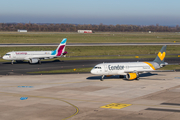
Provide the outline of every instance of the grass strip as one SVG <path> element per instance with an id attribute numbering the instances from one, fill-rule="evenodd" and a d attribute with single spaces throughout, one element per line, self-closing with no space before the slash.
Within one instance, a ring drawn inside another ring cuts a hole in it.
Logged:
<path id="1" fill-rule="evenodd" d="M 79 73 L 90 72 L 92 68 L 75 68 L 73 69 L 68 69 L 58 70 L 44 71 L 40 71 L 28 72 L 26 73 L 33 74 L 52 74 L 65 73 Z"/>
<path id="2" fill-rule="evenodd" d="M 180 65 L 168 65 L 164 67 L 157 70 L 180 70 Z"/>
<path id="3" fill-rule="evenodd" d="M 153 55 L 158 53 L 162 47 L 163 46 L 80 46 L 82 47 L 76 46 L 69 46 L 65 48 L 68 53 L 67 56 L 101 56 L 116 55 L 120 55 L 118 56 L 125 55 Z M 47 51 L 52 51 L 56 49 L 58 47 L 50 47 L 46 46 L 48 47 L 0 47 L 0 55 L 2 56 L 8 52 L 15 51 L 42 51 L 40 50 Z M 166 53 L 169 54 L 180 54 L 180 48 L 177 44 L 177 46 L 172 46 L 168 45 L 167 48 Z"/>
<path id="4" fill-rule="evenodd" d="M 91 34 L 79 34 L 75 32 L 74 33 L 66 32 L 65 33 L 61 32 L 29 32 L 25 33 L 9 32 L 0 32 L 0 43 L 60 43 L 60 42 L 63 38 L 67 38 L 68 39 L 68 43 L 157 43 L 162 42 L 167 43 L 180 42 L 180 33 L 170 32 L 155 32 L 150 34 L 147 32 L 99 32 Z"/>

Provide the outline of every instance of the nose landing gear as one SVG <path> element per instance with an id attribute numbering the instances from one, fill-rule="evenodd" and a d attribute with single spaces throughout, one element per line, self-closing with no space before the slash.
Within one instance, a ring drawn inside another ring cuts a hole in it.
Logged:
<path id="1" fill-rule="evenodd" d="M 103 74 L 100 80 L 101 81 L 103 81 L 104 76 Z"/>

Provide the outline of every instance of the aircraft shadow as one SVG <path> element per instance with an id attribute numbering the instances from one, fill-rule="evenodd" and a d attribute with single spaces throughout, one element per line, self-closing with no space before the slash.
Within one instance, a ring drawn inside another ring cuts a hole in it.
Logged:
<path id="1" fill-rule="evenodd" d="M 150 76 L 159 75 L 155 73 L 143 73 L 138 76 L 140 77 L 146 77 Z"/>
<path id="2" fill-rule="evenodd" d="M 31 64 L 27 61 L 18 61 L 20 62 L 15 62 L 12 64 L 26 64 L 35 65 L 40 63 L 35 63 Z M 41 64 L 53 63 L 58 62 L 65 62 L 63 61 L 58 60 L 55 60 L 51 61 L 41 61 Z M 1 63 L 4 64 L 11 64 L 11 62 L 3 62 L 5 63 Z"/>
<path id="3" fill-rule="evenodd" d="M 125 79 L 123 78 L 119 78 L 119 75 L 114 75 L 109 77 L 105 77 L 102 79 Z M 99 79 L 103 76 L 92 76 L 85 79 L 92 80 L 101 80 Z"/>
<path id="4" fill-rule="evenodd" d="M 58 60 L 54 60 L 52 61 L 41 61 L 42 64 L 50 63 L 63 62 L 65 61 Z"/>
<path id="5" fill-rule="evenodd" d="M 139 75 L 140 79 L 142 77 L 146 77 L 150 76 L 159 75 L 155 73 L 143 73 Z M 125 75 L 124 78 L 120 78 L 119 77 L 119 75 L 113 75 L 109 77 L 104 77 L 104 79 L 121 79 L 126 80 L 128 79 L 125 79 Z M 85 79 L 89 80 L 100 80 L 101 76 L 92 76 Z"/>

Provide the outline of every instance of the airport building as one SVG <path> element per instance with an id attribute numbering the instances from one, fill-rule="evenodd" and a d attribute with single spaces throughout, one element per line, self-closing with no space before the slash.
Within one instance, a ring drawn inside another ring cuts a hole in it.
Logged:
<path id="1" fill-rule="evenodd" d="M 27 30 L 22 30 L 18 29 L 17 32 L 27 32 Z"/>
<path id="2" fill-rule="evenodd" d="M 78 33 L 92 33 L 92 30 L 78 30 Z"/>

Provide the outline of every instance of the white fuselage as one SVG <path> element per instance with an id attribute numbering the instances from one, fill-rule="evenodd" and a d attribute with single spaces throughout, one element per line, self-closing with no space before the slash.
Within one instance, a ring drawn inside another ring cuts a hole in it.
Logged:
<path id="1" fill-rule="evenodd" d="M 107 63 L 102 63 L 95 66 L 91 71 L 92 74 L 98 75 L 102 75 L 101 79 L 100 80 L 102 81 L 104 76 L 115 75 L 120 75 L 119 77 L 123 77 L 121 75 L 126 75 L 126 79 L 129 80 L 135 80 L 133 79 L 139 80 L 139 75 L 140 73 L 149 72 L 155 71 L 155 70 L 165 66 L 166 65 L 168 65 L 168 63 L 164 62 L 164 60 L 166 53 L 166 46 L 167 45 L 163 46 L 157 56 L 154 60 L 155 61 L 147 62 L 125 62 Z"/>
<path id="2" fill-rule="evenodd" d="M 36 59 L 42 59 L 40 58 L 46 59 L 50 59 L 56 57 L 56 55 L 51 55 L 52 53 L 52 51 L 16 51 L 12 52 L 8 52 L 5 56 L 4 54 L 3 59 L 8 60 L 28 60 L 32 58 L 34 59 L 38 58 Z"/>
<path id="3" fill-rule="evenodd" d="M 50 59 L 58 57 L 62 57 L 60 56 L 67 54 L 66 50 L 65 52 L 65 49 L 67 38 L 64 38 L 59 45 L 56 50 L 52 51 L 14 51 L 6 53 L 3 57 L 3 59 L 7 60 L 11 60 L 12 61 L 12 65 L 14 60 L 17 62 L 20 61 L 27 60 L 31 63 L 38 63 L 40 64 L 42 59 Z"/>
<path id="4" fill-rule="evenodd" d="M 146 72 L 153 71 L 161 67 L 157 64 L 159 63 L 153 62 L 118 62 L 120 63 L 116 62 L 118 63 L 102 63 L 95 66 L 91 71 L 92 74 L 99 75 L 126 75 L 128 73 L 134 73 L 138 72 L 138 73 L 142 72 Z"/>

